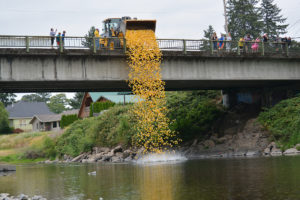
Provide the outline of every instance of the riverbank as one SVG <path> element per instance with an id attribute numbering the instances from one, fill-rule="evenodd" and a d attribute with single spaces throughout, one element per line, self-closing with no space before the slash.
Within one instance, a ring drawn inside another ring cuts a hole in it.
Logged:
<path id="1" fill-rule="evenodd" d="M 0 193 L 0 200 L 47 200 L 47 199 L 41 196 L 36 195 L 32 197 L 30 197 L 27 195 L 21 194 L 15 197 L 16 196 L 10 196 L 10 194 L 6 193 Z"/>

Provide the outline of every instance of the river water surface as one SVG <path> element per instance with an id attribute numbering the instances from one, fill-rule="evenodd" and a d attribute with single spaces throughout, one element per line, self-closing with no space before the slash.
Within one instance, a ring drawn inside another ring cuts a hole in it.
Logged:
<path id="1" fill-rule="evenodd" d="M 278 157 L 273 158 L 231 159 L 207 160 L 192 160 L 176 163 L 126 164 L 70 164 L 66 165 L 62 164 L 46 165 L 22 165 L 17 167 L 17 172 L 7 176 L 0 176 L 0 193 L 6 192 L 15 195 L 23 193 L 31 196 L 36 195 L 41 195 L 49 199 L 98 199 L 101 197 L 105 200 L 222 200 L 252 200 L 256 199 L 267 200 L 295 200 L 300 199 L 300 157 Z M 88 175 L 88 173 L 96 170 L 96 175 Z"/>

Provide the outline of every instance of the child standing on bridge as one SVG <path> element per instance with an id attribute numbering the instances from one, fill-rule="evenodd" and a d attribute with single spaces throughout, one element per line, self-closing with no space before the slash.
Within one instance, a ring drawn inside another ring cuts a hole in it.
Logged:
<path id="1" fill-rule="evenodd" d="M 60 31 L 56 37 L 57 46 L 59 47 L 60 45 L 61 33 Z"/>

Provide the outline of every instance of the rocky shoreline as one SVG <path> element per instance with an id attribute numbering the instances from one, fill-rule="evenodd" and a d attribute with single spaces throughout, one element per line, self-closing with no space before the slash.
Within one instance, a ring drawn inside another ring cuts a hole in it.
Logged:
<path id="1" fill-rule="evenodd" d="M 263 156 L 279 156 L 300 155 L 300 144 L 296 145 L 292 148 L 283 151 L 277 146 L 275 142 L 270 142 L 270 134 L 257 122 L 256 118 L 252 118 L 243 121 L 234 119 L 223 122 L 229 126 L 222 129 L 223 133 L 216 133 L 206 140 L 200 140 L 196 139 L 192 142 L 183 144 L 183 146 L 174 150 L 189 159 L 199 159 L 222 158 L 260 157 Z M 67 155 L 64 156 L 62 161 L 56 160 L 52 161 L 48 160 L 40 163 L 44 163 L 48 164 L 55 163 L 92 163 L 109 162 L 113 163 L 134 162 L 143 155 L 144 149 L 127 149 L 119 145 L 113 148 L 101 147 L 94 147 L 92 151 L 80 154 L 80 155 L 74 158 Z M 220 138 L 219 135 L 223 135 Z"/>
<path id="2" fill-rule="evenodd" d="M 0 200 L 47 200 L 47 199 L 41 196 L 36 195 L 32 197 L 30 197 L 27 195 L 21 194 L 15 197 L 13 196 L 11 196 L 7 193 L 0 193 Z"/>

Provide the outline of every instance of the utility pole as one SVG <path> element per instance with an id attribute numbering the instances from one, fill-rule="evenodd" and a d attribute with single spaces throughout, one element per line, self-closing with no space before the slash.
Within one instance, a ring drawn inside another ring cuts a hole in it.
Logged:
<path id="1" fill-rule="evenodd" d="M 223 0 L 224 9 L 225 23 L 225 29 L 227 36 L 228 34 L 229 31 L 228 30 L 228 20 L 226 10 L 226 0 Z"/>

